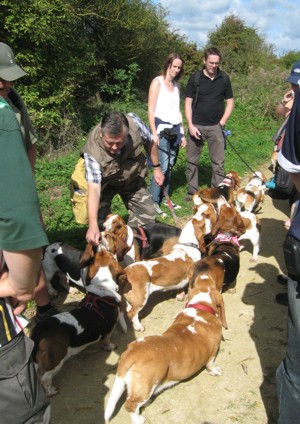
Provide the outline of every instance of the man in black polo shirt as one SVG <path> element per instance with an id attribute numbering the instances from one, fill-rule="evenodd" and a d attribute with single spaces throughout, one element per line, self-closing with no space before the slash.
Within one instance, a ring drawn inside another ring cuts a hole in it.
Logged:
<path id="1" fill-rule="evenodd" d="M 198 189 L 199 184 L 198 177 L 198 162 L 205 140 L 207 140 L 212 167 L 212 173 L 211 186 L 216 187 L 221 184 L 224 178 L 225 146 L 224 136 L 222 130 L 233 111 L 234 103 L 231 83 L 228 75 L 219 69 L 221 58 L 221 54 L 219 50 L 213 47 L 206 50 L 203 61 L 204 65 L 203 69 L 191 75 L 188 82 L 185 103 L 185 113 L 188 124 L 189 134 L 187 149 L 187 156 L 188 162 L 187 167 L 188 193 L 185 200 L 191 200 L 193 195 Z"/>

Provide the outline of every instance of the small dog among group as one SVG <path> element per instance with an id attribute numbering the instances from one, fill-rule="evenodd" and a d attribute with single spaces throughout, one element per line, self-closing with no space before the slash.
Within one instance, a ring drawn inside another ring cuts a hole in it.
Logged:
<path id="1" fill-rule="evenodd" d="M 220 183 L 218 187 L 214 187 L 204 188 L 197 191 L 193 196 L 193 201 L 196 206 L 204 202 L 217 204 L 218 198 L 222 195 L 230 204 L 234 203 L 234 193 L 240 186 L 240 178 L 237 172 L 232 170 L 232 171 L 228 172 L 221 183 Z"/>
<path id="2" fill-rule="evenodd" d="M 92 245 L 88 245 L 86 250 L 81 258 L 81 265 L 88 267 L 86 276 L 87 294 L 78 307 L 70 311 L 56 314 L 36 324 L 32 331 L 31 337 L 35 344 L 33 355 L 41 381 L 48 397 L 58 393 L 58 389 L 52 385 L 52 379 L 60 370 L 67 359 L 79 353 L 91 344 L 103 339 L 105 349 L 111 351 L 116 346 L 109 341 L 118 319 L 125 333 L 127 329 L 127 325 L 123 318 L 125 314 L 120 314 L 120 308 L 124 307 L 122 301 L 122 289 L 119 285 L 119 276 L 125 272 L 113 254 L 107 251 L 106 247 L 100 245 L 94 254 Z"/>
<path id="3" fill-rule="evenodd" d="M 129 287 L 125 291 L 124 295 L 128 304 L 128 316 L 136 331 L 144 331 L 144 328 L 139 319 L 139 312 L 145 305 L 151 293 L 158 291 L 182 290 L 187 286 L 193 274 L 194 263 L 206 252 L 206 246 L 204 241 L 204 237 L 207 232 L 211 232 L 211 224 L 210 215 L 214 216 L 214 211 L 212 205 L 208 204 L 203 204 L 183 228 L 177 243 L 169 254 L 153 259 L 133 263 L 125 268 L 126 276 L 121 277 L 126 279 L 125 287 Z"/>
<path id="4" fill-rule="evenodd" d="M 188 289 L 188 301 L 183 310 L 179 312 L 171 326 L 160 335 L 147 336 L 130 343 L 121 356 L 112 390 L 105 411 L 105 423 L 109 422 L 114 412 L 117 403 L 125 390 L 127 391 L 125 409 L 131 414 L 131 424 L 144 423 L 146 419 L 140 415 L 140 409 L 150 400 L 151 396 L 159 393 L 192 376 L 205 367 L 210 375 L 215 376 L 223 375 L 221 368 L 215 365 L 214 361 L 219 349 L 222 337 L 222 327 L 227 328 L 223 299 L 221 294 L 216 287 L 213 279 L 199 281 L 195 287 Z"/>
<path id="5" fill-rule="evenodd" d="M 87 266 L 83 266 L 81 259 L 84 253 L 84 252 L 64 242 L 56 242 L 47 246 L 44 252 L 42 263 L 46 279 L 48 291 L 51 297 L 57 296 L 57 292 L 53 287 L 52 283 L 54 276 L 57 276 L 59 284 L 67 291 L 72 291 L 72 286 L 84 292 L 86 291 L 85 276 L 86 276 Z M 114 254 L 119 261 L 121 262 L 129 249 L 126 243 L 123 242 L 122 239 L 109 232 L 101 232 L 101 245 L 105 246 L 107 250 Z"/>
<path id="6" fill-rule="evenodd" d="M 244 187 L 239 188 L 237 192 L 235 201 L 237 210 L 240 211 L 257 212 L 260 208 L 264 200 L 264 196 L 266 188 L 265 184 L 267 180 L 264 174 L 260 171 L 256 171 L 250 178 L 248 184 Z"/>
<path id="7" fill-rule="evenodd" d="M 177 242 L 181 232 L 181 228 L 164 223 L 156 223 L 146 224 L 135 229 L 128 226 L 120 215 L 116 214 L 109 214 L 102 225 L 105 230 L 110 232 L 121 238 L 122 241 L 128 245 L 128 251 L 124 257 L 123 262 L 124 266 L 141 260 L 163 255 L 170 253 L 171 249 Z"/>

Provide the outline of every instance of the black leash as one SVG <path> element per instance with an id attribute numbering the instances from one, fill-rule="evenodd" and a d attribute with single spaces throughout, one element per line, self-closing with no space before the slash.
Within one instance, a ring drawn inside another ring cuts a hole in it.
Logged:
<path id="1" fill-rule="evenodd" d="M 231 131 L 229 130 L 223 130 L 224 139 L 225 141 L 225 146 L 227 142 L 229 145 L 234 151 L 241 160 L 254 175 L 261 180 L 261 178 L 250 166 L 243 158 L 236 149 L 233 145 L 228 139 L 228 136 L 231 135 Z"/>

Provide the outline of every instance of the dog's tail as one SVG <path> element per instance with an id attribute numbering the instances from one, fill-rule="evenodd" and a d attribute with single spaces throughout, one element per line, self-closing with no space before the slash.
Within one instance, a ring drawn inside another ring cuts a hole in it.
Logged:
<path id="1" fill-rule="evenodd" d="M 112 391 L 107 404 L 104 415 L 105 423 L 109 422 L 112 416 L 115 409 L 117 403 L 125 390 L 125 378 L 117 375 L 116 376 L 112 390 Z"/>

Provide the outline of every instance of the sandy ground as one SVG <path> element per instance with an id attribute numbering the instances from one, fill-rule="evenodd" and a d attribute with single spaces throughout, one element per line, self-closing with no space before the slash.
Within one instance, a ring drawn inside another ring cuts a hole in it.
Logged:
<path id="1" fill-rule="evenodd" d="M 276 303 L 274 299 L 276 294 L 285 289 L 276 282 L 277 275 L 284 270 L 282 245 L 286 232 L 282 223 L 288 216 L 288 201 L 274 200 L 267 196 L 259 214 L 262 224 L 262 246 L 257 264 L 250 262 L 252 247 L 248 243 L 245 250 L 241 252 L 241 265 L 235 288 L 223 294 L 225 304 L 228 329 L 223 331 L 223 339 L 216 362 L 223 370 L 223 375 L 219 377 L 212 377 L 204 370 L 192 378 L 160 394 L 144 409 L 143 414 L 149 424 L 167 423 L 204 424 L 269 424 L 276 423 L 277 415 L 277 404 L 275 378 L 275 371 L 285 353 L 287 308 Z M 52 413 L 52 424 L 104 424 L 103 413 L 113 383 L 119 356 L 129 342 L 141 336 L 130 328 L 125 336 L 118 325 L 112 339 L 118 346 L 116 351 L 110 353 L 103 351 L 101 342 L 93 345 L 77 356 L 70 359 L 55 378 L 54 383 L 60 390 L 59 394 L 51 399 Z M 148 305 L 144 308 L 142 321 L 146 327 L 145 335 L 161 333 L 170 325 L 174 317 L 184 305 L 176 300 L 174 293 L 159 294 L 152 297 Z M 111 424 L 130 424 L 130 417 L 123 405 L 124 397 L 119 404 Z M 78 296 L 69 295 L 59 299 L 58 304 L 66 311 L 77 303 Z"/>

